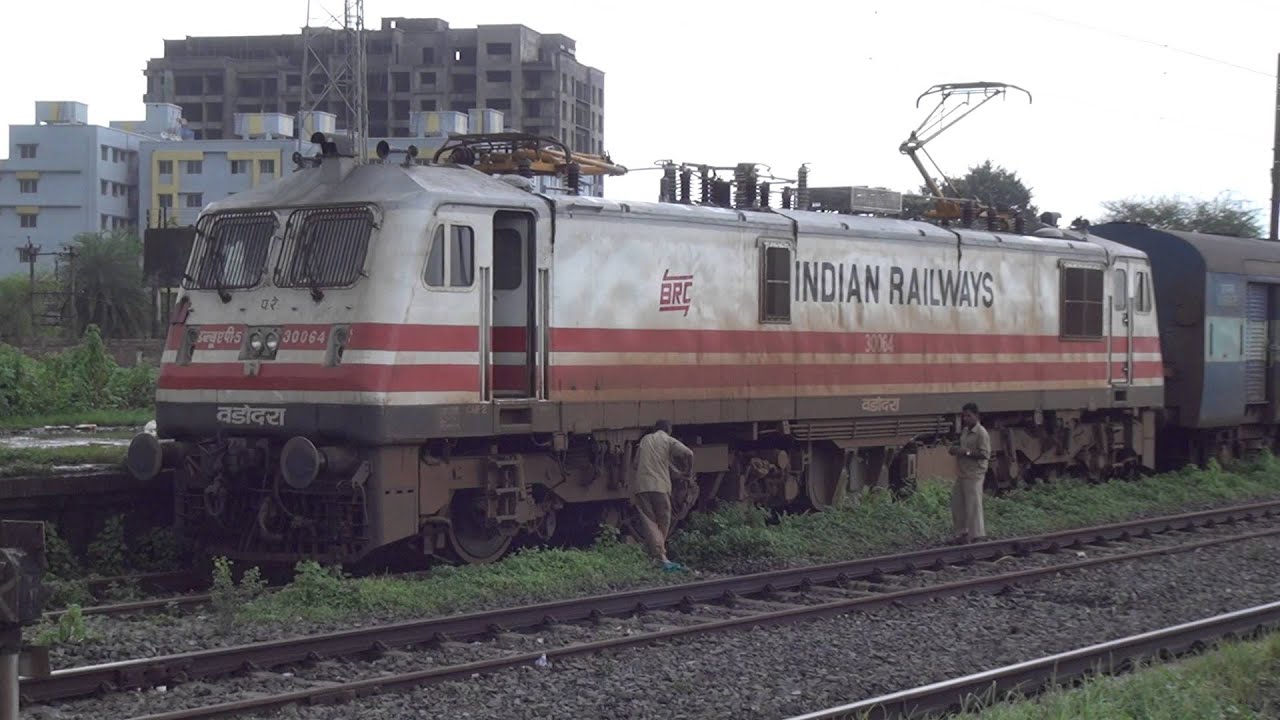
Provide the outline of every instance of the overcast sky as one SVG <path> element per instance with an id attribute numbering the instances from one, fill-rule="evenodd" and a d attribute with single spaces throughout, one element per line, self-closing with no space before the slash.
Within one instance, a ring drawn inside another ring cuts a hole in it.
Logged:
<path id="1" fill-rule="evenodd" d="M 1280 1 L 1219 0 L 1210 4 L 1077 0 L 1074 4 L 1033 0 L 876 2 L 847 0 L 772 2 L 753 12 L 745 2 L 706 1 L 437 3 L 406 0 L 365 0 L 366 26 L 378 27 L 383 16 L 441 17 L 455 27 L 520 22 L 540 32 L 566 34 L 576 39 L 578 59 L 605 72 L 605 145 L 616 161 L 638 170 L 662 158 L 718 164 L 765 162 L 780 176 L 793 177 L 800 162 L 810 162 L 814 185 L 873 185 L 909 192 L 921 179 L 897 147 L 929 110 L 914 107 L 916 96 L 935 83 L 987 80 L 1018 84 L 1032 92 L 1034 103 L 1017 93 L 988 104 L 928 145 L 933 158 L 951 175 L 988 158 L 1020 173 L 1042 209 L 1096 218 L 1105 199 L 1168 193 L 1209 196 L 1228 190 L 1266 212 L 1274 128 L 1276 58 L 1280 48 Z M 56 1 L 8 3 L 0 61 L 5 80 L 0 100 L 0 147 L 8 148 L 8 125 L 32 123 L 35 99 L 76 100 L 89 104 L 90 123 L 142 118 L 146 59 L 163 54 L 163 39 L 187 36 L 293 33 L 306 23 L 307 0 L 223 0 L 205 5 L 152 0 L 74 5 Z M 656 200 L 658 174 L 648 170 L 607 183 L 610 197 Z M 312 1 L 312 16 L 323 21 L 322 6 L 340 15 L 342 0 Z"/>

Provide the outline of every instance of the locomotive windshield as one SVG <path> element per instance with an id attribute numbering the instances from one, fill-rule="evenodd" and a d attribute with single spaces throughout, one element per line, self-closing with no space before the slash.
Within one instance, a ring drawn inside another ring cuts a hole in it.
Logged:
<path id="1" fill-rule="evenodd" d="M 286 228 L 284 245 L 275 269 L 275 282 L 280 288 L 326 288 L 347 286 L 355 282 L 362 270 L 374 224 L 373 213 L 366 206 L 349 206 L 305 209 L 295 211 L 290 217 Z"/>
<path id="2" fill-rule="evenodd" d="M 268 211 L 213 214 L 204 216 L 197 225 L 197 238 L 191 254 L 192 261 L 189 272 L 184 279 L 186 289 L 213 289 L 220 290 L 252 288 L 260 282 L 278 222 L 276 215 Z"/>

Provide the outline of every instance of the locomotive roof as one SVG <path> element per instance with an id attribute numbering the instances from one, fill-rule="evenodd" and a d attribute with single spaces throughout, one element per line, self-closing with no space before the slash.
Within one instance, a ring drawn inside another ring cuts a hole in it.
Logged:
<path id="1" fill-rule="evenodd" d="M 502 181 L 467 167 L 448 165 L 403 167 L 399 165 L 356 164 L 345 158 L 326 158 L 322 166 L 298 171 L 276 180 L 214 202 L 206 208 L 207 212 L 241 209 L 325 205 L 364 202 L 374 202 L 385 208 L 412 206 L 422 208 L 450 202 L 474 202 L 478 196 L 497 202 L 508 201 L 519 206 L 528 205 L 531 195 Z"/>
<path id="2" fill-rule="evenodd" d="M 403 167 L 397 164 L 357 164 L 347 158 L 327 158 L 321 166 L 295 172 L 276 180 L 211 203 L 203 212 L 374 202 L 387 209 L 402 207 L 429 209 L 448 203 L 509 204 L 514 207 L 536 207 L 548 199 L 561 212 L 573 214 L 574 210 L 605 214 L 628 214 L 681 222 L 746 226 L 790 236 L 793 226 L 805 235 L 853 236 L 890 240 L 931 240 L 937 242 L 955 242 L 958 235 L 967 244 L 988 245 L 1100 258 L 1117 255 L 1144 257 L 1142 251 L 1095 236 L 1087 237 L 1064 229 L 1062 239 L 974 229 L 944 228 L 921 221 L 779 209 L 768 212 L 655 202 L 632 202 L 580 196 L 538 196 L 467 166 L 441 165 Z M 1280 245 L 1274 255 L 1280 263 Z"/>
<path id="3" fill-rule="evenodd" d="M 1183 246 L 1198 255 L 1208 271 L 1276 277 L 1280 279 L 1280 243 L 1257 239 L 1162 229 L 1137 222 L 1111 222 L 1095 226 L 1090 230 L 1099 235 L 1112 238 L 1121 243 L 1134 242 L 1151 254 L 1159 253 L 1162 247 Z"/>
<path id="4" fill-rule="evenodd" d="M 561 196 L 553 199 L 559 208 L 571 213 L 576 209 L 588 209 L 599 214 L 625 214 L 686 222 L 702 222 L 712 224 L 736 224 L 768 231 L 791 233 L 792 222 L 805 235 L 853 236 L 889 240 L 929 240 L 954 243 L 958 235 L 966 244 L 989 245 L 1102 259 L 1116 256 L 1144 258 L 1145 252 L 1102 238 L 1063 229 L 1061 238 L 953 227 L 945 228 L 927 222 L 880 217 L 826 213 L 797 210 L 775 209 L 771 212 L 756 212 L 737 209 L 655 202 L 635 202 L 589 197 Z"/>

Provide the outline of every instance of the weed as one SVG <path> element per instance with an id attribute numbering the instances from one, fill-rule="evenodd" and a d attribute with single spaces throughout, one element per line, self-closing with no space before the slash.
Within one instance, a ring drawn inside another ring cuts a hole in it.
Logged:
<path id="1" fill-rule="evenodd" d="M 113 515 L 107 519 L 102 530 L 89 545 L 87 549 L 87 559 L 94 571 L 105 576 L 121 575 L 126 572 L 126 559 L 128 555 L 124 535 L 124 518 L 120 515 Z"/>
<path id="2" fill-rule="evenodd" d="M 47 647 L 66 644 L 78 644 L 87 641 L 91 636 L 86 625 L 80 605 L 72 604 L 67 609 L 54 623 L 42 622 L 43 627 L 37 631 L 35 638 L 35 644 Z"/>
<path id="3" fill-rule="evenodd" d="M 227 558 L 221 556 L 214 559 L 211 594 L 211 602 L 215 615 L 224 629 L 230 628 L 238 616 L 246 607 L 263 593 L 266 587 L 266 582 L 261 576 L 258 567 L 251 568 L 244 573 L 238 583 L 234 580 L 232 564 Z"/>

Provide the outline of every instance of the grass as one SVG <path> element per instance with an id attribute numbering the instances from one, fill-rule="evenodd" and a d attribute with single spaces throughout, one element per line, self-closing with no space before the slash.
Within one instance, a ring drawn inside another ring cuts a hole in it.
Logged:
<path id="1" fill-rule="evenodd" d="M 128 446 L 118 445 L 77 445 L 73 446 L 46 448 L 14 448 L 0 447 L 0 477 L 44 476 L 53 474 L 55 466 L 94 464 L 122 466 Z"/>
<path id="2" fill-rule="evenodd" d="M 426 580 L 388 576 L 355 579 L 342 577 L 336 570 L 322 568 L 314 562 L 300 562 L 294 580 L 282 589 L 262 596 L 243 607 L 242 616 L 257 621 L 286 623 L 299 618 L 319 621 L 394 615 L 430 616 L 498 605 L 507 606 L 596 593 L 643 584 L 654 584 L 662 579 L 638 546 L 620 542 L 616 533 L 605 531 L 589 550 L 526 548 L 495 564 L 439 568 Z M 669 582 L 688 580 L 668 575 Z"/>
<path id="3" fill-rule="evenodd" d="M 36 416 L 22 416 L 0 417 L 0 431 L 19 431 L 48 426 L 72 426 L 82 424 L 94 424 L 104 427 L 120 426 L 139 427 L 154 419 L 154 408 L 128 410 L 106 409 Z"/>
<path id="4" fill-rule="evenodd" d="M 1223 644 L 1214 651 L 1176 663 L 1141 667 L 1135 673 L 1097 678 L 1072 689 L 1062 688 L 1053 689 L 1033 699 L 995 705 L 979 712 L 960 716 L 961 720 L 1062 720 L 1082 718 L 1096 718 L 1110 720 L 1188 720 L 1194 718 L 1268 718 L 1276 716 L 1280 699 L 1280 633 L 1257 640 Z"/>
<path id="5" fill-rule="evenodd" d="M 735 508 L 693 518 L 685 530 L 670 542 L 672 553 L 693 566 L 729 572 L 748 572 L 786 565 L 821 563 L 937 544 L 951 536 L 950 484 L 928 480 L 910 497 L 895 502 L 887 493 L 870 494 L 862 503 L 825 512 L 788 516 L 771 525 L 762 510 Z M 1000 497 L 984 497 L 984 513 L 989 538 L 1007 537 L 1115 522 L 1146 515 L 1172 514 L 1192 506 L 1205 506 L 1280 495 L 1280 461 L 1268 456 L 1230 473 L 1216 467 L 1165 474 L 1133 482 L 1115 482 L 1099 484 L 1063 483 L 1019 490 Z"/>
<path id="6" fill-rule="evenodd" d="M 264 622 L 321 621 L 396 616 L 418 617 L 563 598 L 693 579 L 688 574 L 663 575 L 647 560 L 640 545 L 623 543 L 607 532 L 592 547 L 584 549 L 527 549 L 491 565 L 439 569 L 426 578 L 346 578 L 312 563 L 299 563 L 294 581 L 278 592 L 266 594 L 240 606 L 238 619 Z M 734 508 L 692 518 L 687 528 L 676 533 L 669 544 L 670 555 L 700 571 L 732 573 L 856 558 L 935 545 L 950 534 L 949 488 L 941 482 L 925 481 L 914 495 L 898 502 L 878 493 L 856 505 L 771 521 L 761 510 Z M 1234 470 L 1188 470 L 1140 480 L 1097 485 L 1063 484 L 1021 491 L 985 502 L 988 532 L 991 537 L 1014 536 L 1280 496 L 1280 461 L 1269 457 Z"/>

